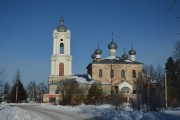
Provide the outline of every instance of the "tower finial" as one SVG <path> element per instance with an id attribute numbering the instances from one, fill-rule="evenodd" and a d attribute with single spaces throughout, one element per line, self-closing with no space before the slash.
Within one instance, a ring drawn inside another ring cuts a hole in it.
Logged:
<path id="1" fill-rule="evenodd" d="M 124 48 L 124 53 L 126 53 L 126 48 Z"/>
<path id="2" fill-rule="evenodd" d="M 98 49 L 99 47 L 99 41 L 98 43 Z"/>
<path id="3" fill-rule="evenodd" d="M 133 49 L 133 43 L 131 43 L 131 49 Z"/>
<path id="4" fill-rule="evenodd" d="M 64 25 L 64 20 L 63 16 L 61 16 L 60 23 L 60 25 Z"/>
<path id="5" fill-rule="evenodd" d="M 112 34 L 112 42 L 113 40 L 114 35 L 113 37 L 113 31 Z"/>

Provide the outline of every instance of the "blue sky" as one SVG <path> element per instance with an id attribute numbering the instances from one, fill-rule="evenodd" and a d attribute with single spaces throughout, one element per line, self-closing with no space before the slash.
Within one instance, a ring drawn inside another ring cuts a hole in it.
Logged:
<path id="1" fill-rule="evenodd" d="M 97 47 L 99 42 L 100 49 L 102 50 L 102 57 L 107 57 L 109 53 L 108 46 L 112 38 L 112 31 L 114 34 L 114 40 L 118 45 L 117 52 L 117 56 L 121 56 L 125 47 L 127 52 L 130 50 L 132 42 L 137 53 L 136 60 L 143 63 L 156 65 L 159 64 L 164 65 L 168 57 L 172 55 L 172 51 L 176 41 L 180 40 L 180 35 L 176 35 L 180 30 L 180 19 L 175 18 L 180 16 L 180 1 L 178 0 L 175 5 L 170 11 L 168 10 L 173 4 L 174 0 L 0 0 L 0 68 L 5 68 L 5 79 L 8 81 L 12 81 L 18 68 L 21 72 L 23 83 L 27 84 L 31 80 L 38 82 L 47 82 L 50 74 L 50 59 L 52 54 L 53 40 L 52 34 L 54 29 L 60 24 L 59 21 L 61 16 L 63 15 L 66 27 L 71 31 L 71 54 L 73 58 L 73 73 L 86 73 L 86 67 L 91 61 L 91 55 Z"/>

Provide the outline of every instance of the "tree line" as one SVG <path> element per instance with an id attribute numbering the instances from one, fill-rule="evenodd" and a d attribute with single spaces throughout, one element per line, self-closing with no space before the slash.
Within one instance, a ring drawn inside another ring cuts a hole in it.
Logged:
<path id="1" fill-rule="evenodd" d="M 14 103 L 25 102 L 31 101 L 42 102 L 43 94 L 48 92 L 48 90 L 47 85 L 43 82 L 42 82 L 37 85 L 35 81 L 30 81 L 25 88 L 22 82 L 21 75 L 21 74 L 19 70 L 17 70 L 15 77 L 13 81 L 13 85 L 12 86 L 7 82 L 5 82 L 4 74 L 4 70 L 0 69 L 0 89 L 1 97 L 0 102 L 3 101 Z"/>

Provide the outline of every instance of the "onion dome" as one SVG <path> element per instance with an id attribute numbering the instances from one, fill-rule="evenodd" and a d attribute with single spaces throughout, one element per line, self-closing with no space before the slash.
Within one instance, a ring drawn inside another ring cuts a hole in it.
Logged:
<path id="1" fill-rule="evenodd" d="M 122 56 L 123 59 L 127 60 L 128 58 L 128 56 L 125 52 Z"/>
<path id="2" fill-rule="evenodd" d="M 116 49 L 117 48 L 117 44 L 113 41 L 113 38 L 111 42 L 108 46 L 108 48 L 111 49 Z"/>
<path id="3" fill-rule="evenodd" d="M 136 52 L 132 47 L 130 51 L 129 50 L 129 55 L 136 55 Z"/>
<path id="4" fill-rule="evenodd" d="M 93 53 L 91 56 L 92 59 L 95 59 L 96 57 L 95 53 L 94 55 Z"/>
<path id="5" fill-rule="evenodd" d="M 64 18 L 62 16 L 60 20 L 60 25 L 56 28 L 58 32 L 66 32 L 67 30 L 66 26 L 64 24 Z"/>
<path id="6" fill-rule="evenodd" d="M 102 50 L 99 49 L 99 46 L 94 52 L 94 54 L 98 55 L 96 54 L 102 54 Z"/>
<path id="7" fill-rule="evenodd" d="M 126 49 L 124 49 L 124 54 L 122 56 L 123 59 L 127 60 L 128 59 L 128 55 L 126 53 Z"/>
<path id="8" fill-rule="evenodd" d="M 131 44 L 131 50 L 129 51 L 129 55 L 136 55 L 136 52 L 133 48 L 133 44 Z"/>

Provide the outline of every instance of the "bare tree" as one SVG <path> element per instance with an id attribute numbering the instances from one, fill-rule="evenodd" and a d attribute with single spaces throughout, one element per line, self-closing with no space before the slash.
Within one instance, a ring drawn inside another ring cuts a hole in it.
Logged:
<path id="1" fill-rule="evenodd" d="M 46 84 L 43 82 L 42 82 L 37 85 L 37 89 L 35 90 L 37 90 L 37 94 L 36 98 L 38 102 L 43 102 L 43 94 L 48 92 L 48 88 Z M 35 87 L 35 86 L 34 85 L 34 87 Z"/>
<path id="2" fill-rule="evenodd" d="M 115 110 L 117 110 L 119 106 L 123 103 L 123 95 L 124 97 L 123 93 L 119 92 L 121 93 L 116 93 L 112 95 L 112 105 L 116 106 L 115 107 Z"/>
<path id="3" fill-rule="evenodd" d="M 84 87 L 80 87 L 78 83 L 75 79 L 65 79 L 67 80 L 63 80 L 59 82 L 59 87 L 58 85 L 57 91 L 60 92 L 61 96 L 62 94 L 62 104 L 65 105 L 76 105 L 78 99 L 80 99 L 79 95 L 82 95 L 83 93 L 82 89 L 80 89 Z"/>
<path id="4" fill-rule="evenodd" d="M 4 85 L 4 89 L 3 93 L 5 94 L 9 94 L 10 90 L 10 86 L 8 82 L 7 81 Z"/>
<path id="5" fill-rule="evenodd" d="M 164 100 L 161 98 L 160 91 L 160 82 L 163 78 L 164 74 L 161 66 L 159 64 L 155 69 L 154 65 L 145 65 L 143 71 L 142 75 L 139 76 L 142 76 L 135 81 L 135 82 L 137 93 L 142 95 L 142 99 L 140 100 L 135 101 L 131 101 L 131 103 L 134 108 L 134 109 L 138 109 L 140 105 L 142 105 L 144 110 L 146 111 L 153 110 L 151 111 L 156 111 L 159 106 L 160 108 L 160 103 Z M 136 107 L 138 108 L 135 108 Z"/>
<path id="6" fill-rule="evenodd" d="M 81 104 L 85 102 L 88 89 L 88 86 L 79 84 L 79 85 L 76 96 L 77 96 L 78 100 L 77 98 L 77 103 L 81 103 Z"/>
<path id="7" fill-rule="evenodd" d="M 37 97 L 37 87 L 35 81 L 30 81 L 30 83 L 28 84 L 26 88 L 29 100 L 31 101 L 35 101 Z"/>
<path id="8" fill-rule="evenodd" d="M 159 63 L 156 69 L 155 68 L 156 78 L 155 77 L 156 81 L 160 81 L 164 79 L 164 71 L 161 65 Z"/>
<path id="9" fill-rule="evenodd" d="M 4 99 L 7 101 L 8 100 L 10 92 L 10 88 L 11 90 L 9 83 L 7 81 L 4 85 L 4 91 L 3 89 Z"/>
<path id="10" fill-rule="evenodd" d="M 1 69 L 0 67 L 0 94 L 3 90 L 4 84 L 4 69 Z"/>
<path id="11" fill-rule="evenodd" d="M 87 98 L 87 102 L 93 104 L 102 104 L 105 94 L 104 90 L 103 92 L 102 84 L 99 82 L 96 82 L 92 83 L 92 84 L 89 89 L 88 92 Z"/>
<path id="12" fill-rule="evenodd" d="M 170 11 L 175 7 L 177 0 L 173 0 L 172 2 L 173 2 L 168 10 L 169 11 Z"/>

